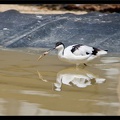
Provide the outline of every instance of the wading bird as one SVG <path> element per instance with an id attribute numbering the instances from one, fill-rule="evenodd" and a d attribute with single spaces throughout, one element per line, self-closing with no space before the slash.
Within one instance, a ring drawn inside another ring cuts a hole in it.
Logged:
<path id="1" fill-rule="evenodd" d="M 65 46 L 62 42 L 58 42 L 56 43 L 54 48 L 50 49 L 47 51 L 42 54 L 44 55 L 41 55 L 38 59 L 38 60 L 40 59 L 47 54 L 52 50 L 56 49 L 58 52 L 58 58 L 63 61 L 68 62 L 72 64 L 76 64 L 76 66 L 80 66 L 78 65 L 83 64 L 86 66 L 86 63 L 100 56 L 106 55 L 108 50 L 104 50 L 97 48 L 85 45 L 79 44 L 69 45 L 71 46 L 65 47 Z"/>

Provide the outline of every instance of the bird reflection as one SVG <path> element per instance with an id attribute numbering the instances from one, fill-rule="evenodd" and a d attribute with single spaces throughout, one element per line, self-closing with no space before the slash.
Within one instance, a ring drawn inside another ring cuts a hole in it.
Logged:
<path id="1" fill-rule="evenodd" d="M 62 70 L 61 71 L 57 73 L 56 82 L 54 84 L 54 90 L 56 91 L 60 91 L 62 90 L 62 86 L 63 84 L 69 86 L 75 86 L 79 88 L 84 88 L 90 85 L 97 84 L 99 84 L 105 82 L 106 79 L 104 78 L 99 77 L 99 76 L 92 73 L 87 70 L 81 68 L 77 69 L 73 67 L 69 68 Z M 42 74 L 41 76 L 40 72 L 37 71 L 38 74 L 40 79 L 44 81 L 45 82 L 47 82 L 47 80 L 43 79 Z"/>
<path id="2" fill-rule="evenodd" d="M 57 91 L 61 91 L 62 85 L 63 84 L 70 86 L 75 86 L 80 88 L 84 88 L 90 85 L 97 83 L 100 84 L 98 83 L 102 83 L 106 80 L 104 78 L 100 78 L 95 75 L 92 73 L 91 73 L 84 69 L 82 69 L 78 68 L 80 69 L 70 68 L 68 69 L 66 69 L 61 71 L 57 73 L 56 83 L 54 83 L 55 89 Z"/>

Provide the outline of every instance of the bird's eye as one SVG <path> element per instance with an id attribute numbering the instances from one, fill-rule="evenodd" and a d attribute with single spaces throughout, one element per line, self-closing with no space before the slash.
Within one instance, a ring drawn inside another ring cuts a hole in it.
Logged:
<path id="1" fill-rule="evenodd" d="M 86 52 L 87 55 L 90 53 Z"/>

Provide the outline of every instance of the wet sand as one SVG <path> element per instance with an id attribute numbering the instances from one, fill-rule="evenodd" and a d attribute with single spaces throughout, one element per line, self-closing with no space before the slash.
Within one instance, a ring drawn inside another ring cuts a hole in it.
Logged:
<path id="1" fill-rule="evenodd" d="M 52 54 L 48 55 L 39 61 L 37 61 L 40 54 L 32 52 L 28 50 L 21 51 L 17 50 L 2 50 L 1 48 L 0 53 L 1 57 L 0 58 L 0 115 L 30 115 L 28 116 L 35 115 L 39 116 L 44 115 L 120 115 L 120 60 L 120 56 L 107 55 L 103 57 L 99 60 L 99 59 L 90 63 L 87 67 L 80 66 L 79 69 L 76 69 L 75 66 L 58 60 L 57 56 Z"/>

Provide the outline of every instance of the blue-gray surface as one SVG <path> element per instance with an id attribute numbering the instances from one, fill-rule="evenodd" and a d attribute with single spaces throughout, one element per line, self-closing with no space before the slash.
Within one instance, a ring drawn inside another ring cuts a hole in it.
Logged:
<path id="1" fill-rule="evenodd" d="M 102 49 L 108 49 L 110 53 L 111 52 L 120 52 L 120 14 L 118 13 L 102 13 L 94 12 L 82 15 L 68 14 L 70 13 L 64 14 L 45 15 L 43 14 L 24 14 L 17 12 L 19 11 L 12 10 L 8 10 L 10 11 L 1 12 L 0 15 L 0 45 L 3 47 L 9 48 L 28 47 L 33 47 L 37 48 L 40 47 L 45 48 L 49 48 L 53 47 L 55 42 L 59 41 L 64 42 L 66 46 L 69 45 L 79 43 L 101 48 Z"/>

